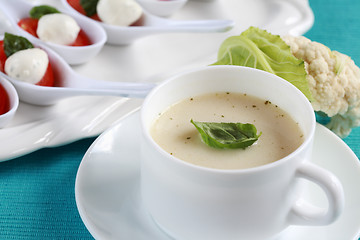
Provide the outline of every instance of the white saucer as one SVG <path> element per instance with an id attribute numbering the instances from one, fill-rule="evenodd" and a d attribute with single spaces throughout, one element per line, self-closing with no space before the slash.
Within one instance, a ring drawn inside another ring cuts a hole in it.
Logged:
<path id="1" fill-rule="evenodd" d="M 169 240 L 170 238 L 157 227 L 142 205 L 139 192 L 139 148 L 140 130 L 139 111 L 120 121 L 113 127 L 102 134 L 91 146 L 84 157 L 78 170 L 75 187 L 76 202 L 82 220 L 93 237 L 97 239 L 127 239 L 140 240 L 144 239 Z M 360 192 L 358 188 L 360 181 L 360 163 L 356 156 L 344 142 L 323 126 L 318 124 L 316 129 L 313 162 L 331 171 L 338 176 L 344 187 L 346 201 L 344 211 L 339 220 L 332 225 L 321 227 L 306 227 L 292 226 L 284 231 L 276 240 L 321 240 L 358 239 L 360 235 Z M 324 195 L 317 187 L 309 184 L 305 192 L 305 198 L 315 204 L 327 204 Z"/>

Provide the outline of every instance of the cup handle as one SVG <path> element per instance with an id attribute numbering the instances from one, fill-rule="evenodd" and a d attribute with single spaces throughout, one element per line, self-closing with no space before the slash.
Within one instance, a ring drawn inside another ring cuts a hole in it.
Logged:
<path id="1" fill-rule="evenodd" d="M 338 178 L 328 171 L 314 164 L 307 162 L 303 162 L 297 170 L 296 175 L 297 178 L 303 178 L 310 181 L 315 183 L 320 186 L 325 193 L 327 197 L 328 201 L 328 209 L 317 207 L 309 203 L 302 199 L 297 200 L 293 206 L 290 212 L 289 217 L 289 223 L 292 225 L 327 225 L 333 222 L 338 218 L 342 211 L 344 206 L 344 194 L 342 186 Z"/>

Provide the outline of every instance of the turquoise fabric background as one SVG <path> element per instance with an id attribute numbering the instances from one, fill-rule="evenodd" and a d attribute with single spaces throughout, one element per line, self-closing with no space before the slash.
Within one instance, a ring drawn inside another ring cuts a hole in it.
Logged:
<path id="1" fill-rule="evenodd" d="M 310 0 L 310 5 L 313 10 L 315 17 L 315 21 L 313 27 L 304 35 L 310 39 L 324 44 L 332 50 L 335 50 L 348 55 L 353 59 L 358 66 L 360 66 L 360 0 Z M 356 128 L 347 138 L 343 139 L 351 148 L 359 158 L 360 156 L 360 128 Z"/>
<path id="2" fill-rule="evenodd" d="M 40 150 L 22 157 L 6 162 L 0 163 L 0 239 L 92 239 L 80 218 L 76 208 L 74 190 L 75 178 L 78 167 L 85 152 L 95 138 L 89 138 L 61 147 Z M 360 64 L 360 0 L 309 0 L 315 15 L 315 23 L 312 29 L 305 34 L 308 38 L 325 44 L 333 50 L 336 50 L 351 56 L 359 66 Z M 351 147 L 358 157 L 360 157 L 360 128 L 353 131 L 344 141 Z"/>

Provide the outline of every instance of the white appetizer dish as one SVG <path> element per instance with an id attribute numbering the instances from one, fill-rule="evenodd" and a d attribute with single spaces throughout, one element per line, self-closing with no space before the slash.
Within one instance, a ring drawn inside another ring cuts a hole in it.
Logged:
<path id="1" fill-rule="evenodd" d="M 55 86 L 51 87 L 41 86 L 18 80 L 11 77 L 0 71 L 0 76 L 4 77 L 12 83 L 18 92 L 20 100 L 24 102 L 36 105 L 45 106 L 53 104 L 65 98 L 77 96 L 95 95 L 100 96 L 117 96 L 133 98 L 144 98 L 150 90 L 155 86 L 155 84 L 149 83 L 122 82 L 100 81 L 85 77 L 77 73 L 57 54 L 49 48 L 39 45 L 41 49 L 45 50 L 48 55 L 52 68 L 55 80 Z"/>
<path id="2" fill-rule="evenodd" d="M 21 0 L 11 0 L 13 1 L 0 0 L 0 8 L 6 16 L 10 24 L 10 28 L 8 31 L 14 34 L 21 35 L 28 39 L 31 42 L 35 44 L 45 44 L 52 49 L 57 52 L 60 56 L 64 58 L 67 63 L 72 64 L 82 64 L 87 62 L 93 58 L 99 53 L 106 42 L 107 36 L 103 28 L 97 23 L 79 15 L 67 12 L 60 4 L 53 5 L 45 2 L 43 4 L 51 5 L 60 11 L 73 17 L 82 29 L 87 35 L 92 43 L 91 45 L 85 46 L 69 46 L 57 44 L 49 42 L 45 42 L 34 36 L 23 29 L 17 24 L 20 20 L 29 16 L 29 12 L 32 7 L 40 5 L 36 2 L 32 2 Z"/>
<path id="3" fill-rule="evenodd" d="M 228 31 L 233 28 L 234 24 L 233 20 L 192 20 L 194 21 L 186 20 L 181 21 L 179 20 L 172 20 L 165 18 L 158 17 L 144 10 L 143 13 L 143 26 L 120 26 L 112 25 L 101 22 L 99 22 L 105 30 L 107 35 L 107 43 L 115 45 L 127 45 L 132 43 L 136 40 L 143 37 L 155 34 L 166 33 L 196 33 L 219 32 L 224 32 Z M 74 9 L 68 4 L 67 0 L 61 0 L 66 9 L 74 14 L 83 15 Z M 90 19 L 95 22 L 98 22 L 98 21 Z"/>
<path id="4" fill-rule="evenodd" d="M 137 0 L 144 9 L 150 13 L 157 16 L 164 17 L 168 17 L 172 15 L 179 10 L 186 4 L 188 0 Z"/>
<path id="5" fill-rule="evenodd" d="M 94 142 L 85 155 L 78 169 L 75 186 L 75 194 L 77 207 L 84 224 L 95 239 L 126 239 L 143 240 L 148 239 L 171 240 L 155 223 L 141 202 L 139 185 L 140 181 L 140 167 L 139 140 L 141 136 L 139 112 L 136 112 L 119 121 L 111 128 L 104 133 Z M 344 142 L 324 126 L 317 124 L 315 134 L 314 148 L 311 162 L 329 170 L 337 176 L 343 185 L 345 193 L 345 208 L 339 219 L 333 224 L 326 226 L 292 226 L 283 231 L 278 237 L 271 240 L 328 240 L 349 239 L 356 240 L 360 233 L 360 194 L 357 188 L 357 184 L 360 180 L 360 163 L 356 156 Z M 325 194 L 318 190 L 317 186 L 306 182 L 306 188 L 303 195 L 305 200 L 318 205 L 327 204 Z M 192 228 L 197 226 L 188 226 Z"/>
<path id="6" fill-rule="evenodd" d="M 294 35 L 302 35 L 312 26 L 313 16 L 307 0 L 303 0 L 302 8 L 290 1 L 264 0 L 257 1 L 239 0 L 213 1 L 212 2 L 190 1 L 175 15 L 183 19 L 222 19 L 226 18 L 233 19 L 236 24 L 232 30 L 223 33 L 185 34 L 173 33 L 149 36 L 138 40 L 133 44 L 126 47 L 122 47 L 105 44 L 101 52 L 94 58 L 85 64 L 72 66 L 73 70 L 83 76 L 98 80 L 137 82 L 159 82 L 177 73 L 202 66 L 208 65 L 216 61 L 216 57 L 219 46 L 226 38 L 240 33 L 251 25 L 266 29 L 273 33 L 282 35 L 290 33 Z M 7 127 L 0 130 L 0 161 L 7 161 L 42 148 L 63 145 L 83 138 L 96 136 L 141 105 L 143 100 L 139 98 L 133 99 L 108 96 L 81 96 L 62 100 L 51 106 L 42 107 L 21 102 L 15 117 Z M 35 0 L 40 4 L 56 5 L 61 2 L 57 0 Z M 0 11 L 0 30 L 7 26 L 6 17 Z M 21 134 L 22 138 L 14 137 Z M 271 11 L 276 8 L 276 12 Z"/>
<path id="7" fill-rule="evenodd" d="M 2 77 L 0 77 L 0 84 L 4 89 L 6 93 L 9 100 L 9 104 L 10 110 L 3 114 L 0 114 L 0 128 L 7 126 L 14 117 L 19 105 L 19 97 L 17 92 L 11 83 Z"/>

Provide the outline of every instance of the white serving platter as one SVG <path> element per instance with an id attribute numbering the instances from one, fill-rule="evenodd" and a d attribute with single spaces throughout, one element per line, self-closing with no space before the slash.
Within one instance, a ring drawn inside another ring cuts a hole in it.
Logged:
<path id="1" fill-rule="evenodd" d="M 235 21 L 235 27 L 230 31 L 223 33 L 179 33 L 154 35 L 142 38 L 127 46 L 117 46 L 105 45 L 101 52 L 93 59 L 86 64 L 73 66 L 74 70 L 81 74 L 94 79 L 108 81 L 159 82 L 176 73 L 194 68 L 208 65 L 216 61 L 216 56 L 219 46 L 227 37 L 239 34 L 250 26 L 255 26 L 266 29 L 275 34 L 283 34 L 301 35 L 311 28 L 314 18 L 307 0 L 218 0 L 214 1 L 190 1 L 171 18 L 184 20 L 209 19 L 230 19 Z M 111 126 L 117 121 L 132 112 L 141 105 L 142 99 L 131 99 L 112 97 L 92 97 L 77 97 L 64 100 L 53 106 L 42 107 L 21 103 L 13 121 L 5 128 L 0 130 L 0 161 L 6 161 L 26 154 L 45 147 L 53 147 L 69 143 L 84 138 L 98 135 Z M 7 29 L 8 23 L 0 11 L 0 33 Z M 28 0 L 42 3 L 58 5 L 61 1 L 53 0 Z"/>

